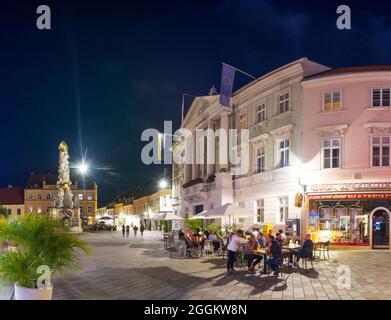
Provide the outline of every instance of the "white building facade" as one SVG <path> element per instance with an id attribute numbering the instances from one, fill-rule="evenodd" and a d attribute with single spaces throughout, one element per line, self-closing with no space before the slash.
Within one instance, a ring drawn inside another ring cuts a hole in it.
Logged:
<path id="1" fill-rule="evenodd" d="M 246 226 L 257 223 L 261 225 L 270 224 L 277 229 L 284 225 L 287 218 L 301 218 L 302 208 L 295 206 L 295 197 L 304 192 L 299 175 L 301 166 L 302 138 L 303 100 L 301 82 L 304 77 L 329 69 L 326 67 L 303 58 L 275 70 L 261 77 L 234 93 L 231 99 L 231 109 L 219 105 L 219 95 L 199 97 L 194 100 L 181 126 L 191 131 L 195 138 L 195 129 L 238 129 L 238 136 L 242 129 L 249 129 L 249 169 L 243 174 L 232 174 L 233 163 L 221 164 L 222 150 L 219 137 L 214 139 L 214 143 L 207 139 L 204 148 L 206 154 L 204 163 L 195 164 L 196 152 L 193 152 L 193 164 L 173 164 L 173 185 L 174 213 L 185 217 L 229 203 L 250 209 L 254 214 L 250 217 L 237 220 L 236 224 Z M 188 146 L 184 138 L 173 146 L 175 152 L 184 152 Z M 214 164 L 208 162 L 212 157 L 216 160 Z M 195 151 L 195 143 L 191 147 Z"/>

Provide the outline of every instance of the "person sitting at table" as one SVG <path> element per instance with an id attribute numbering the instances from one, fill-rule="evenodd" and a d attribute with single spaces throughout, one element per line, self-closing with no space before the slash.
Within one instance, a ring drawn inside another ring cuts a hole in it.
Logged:
<path id="1" fill-rule="evenodd" d="M 282 238 L 281 233 L 277 232 L 279 233 L 276 233 L 276 237 L 274 238 L 279 242 L 281 249 L 283 246 L 284 242 Z"/>
<path id="2" fill-rule="evenodd" d="M 257 238 L 257 237 L 259 233 L 259 228 L 253 228 L 252 234 Z"/>
<path id="3" fill-rule="evenodd" d="M 273 232 L 271 228 L 266 235 L 265 238 L 266 238 L 266 242 L 269 242 L 271 236 L 274 236 L 272 234 Z"/>
<path id="4" fill-rule="evenodd" d="M 186 233 L 186 238 L 190 240 L 191 239 L 193 234 L 192 233 L 191 229 L 188 229 Z"/>
<path id="5" fill-rule="evenodd" d="M 254 251 L 257 251 L 260 247 L 258 242 L 255 236 L 251 235 L 246 245 L 245 252 L 247 257 L 248 267 L 248 271 L 255 271 L 255 267 L 262 259 L 263 258 L 259 255 L 254 253 Z"/>
<path id="6" fill-rule="evenodd" d="M 274 237 L 274 236 L 270 235 L 267 250 L 271 255 L 272 257 L 268 259 L 267 259 L 265 263 L 274 271 L 274 275 L 278 276 L 279 272 L 279 267 L 282 263 L 282 252 L 281 247 L 279 243 Z"/>
<path id="7" fill-rule="evenodd" d="M 218 238 L 214 232 L 215 231 L 211 230 L 208 238 L 211 242 L 213 247 L 213 249 L 216 253 L 220 247 L 220 242 Z"/>
<path id="8" fill-rule="evenodd" d="M 230 272 L 234 272 L 234 264 L 236 260 L 237 254 L 239 252 L 242 250 L 242 245 L 244 244 L 245 240 L 243 239 L 244 233 L 242 230 L 238 230 L 232 237 L 228 244 L 227 249 L 228 253 L 227 266 L 227 271 Z"/>
<path id="9" fill-rule="evenodd" d="M 300 258 L 312 258 L 313 256 L 313 242 L 311 239 L 311 234 L 307 234 L 304 242 L 301 247 L 295 255 L 296 255 L 296 260 L 294 264 L 296 266 L 298 266 L 298 261 L 299 263 Z"/>
<path id="10" fill-rule="evenodd" d="M 279 232 L 281 236 L 281 238 L 283 242 L 284 245 L 286 241 L 286 236 L 282 229 L 279 229 Z"/>
<path id="11" fill-rule="evenodd" d="M 259 232 L 257 236 L 257 240 L 260 246 L 260 247 L 265 248 L 266 246 L 266 240 L 262 232 Z"/>

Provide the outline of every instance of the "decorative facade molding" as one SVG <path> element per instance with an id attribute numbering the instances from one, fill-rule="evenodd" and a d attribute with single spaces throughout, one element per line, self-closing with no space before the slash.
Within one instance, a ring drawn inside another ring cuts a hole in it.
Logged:
<path id="1" fill-rule="evenodd" d="M 291 124 L 284 126 L 270 131 L 270 134 L 276 137 L 284 136 L 285 135 L 292 136 L 293 134 L 293 130 L 295 126 L 294 124 Z"/>
<path id="2" fill-rule="evenodd" d="M 329 126 L 319 127 L 315 128 L 321 138 L 344 137 L 343 136 L 345 135 L 348 128 L 348 125 L 346 124 L 342 124 L 344 125 Z"/>
<path id="3" fill-rule="evenodd" d="M 391 123 L 364 123 L 363 126 L 368 129 L 368 133 L 371 134 L 391 134 Z"/>

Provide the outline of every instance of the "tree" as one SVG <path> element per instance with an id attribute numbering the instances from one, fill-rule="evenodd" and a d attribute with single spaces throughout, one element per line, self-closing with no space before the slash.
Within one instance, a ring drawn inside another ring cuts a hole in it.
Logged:
<path id="1" fill-rule="evenodd" d="M 0 206 L 0 217 L 2 217 L 7 218 L 9 215 L 8 209 L 4 207 Z"/>

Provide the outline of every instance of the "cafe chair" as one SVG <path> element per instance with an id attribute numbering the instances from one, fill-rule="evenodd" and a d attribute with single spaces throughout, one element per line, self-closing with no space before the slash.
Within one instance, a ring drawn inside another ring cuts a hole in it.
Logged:
<path id="1" fill-rule="evenodd" d="M 307 268 L 307 261 L 310 261 L 312 270 L 313 268 L 313 257 L 312 255 L 307 257 L 301 258 L 302 265 L 302 269 L 304 267 L 306 270 Z"/>
<path id="2" fill-rule="evenodd" d="M 326 260 L 329 260 L 329 249 L 330 241 L 328 241 L 321 244 L 319 244 L 314 250 L 316 256 L 317 251 L 318 253 L 318 257 L 320 260 L 323 252 L 323 259 Z M 327 255 L 327 259 L 326 258 L 326 253 Z"/>

